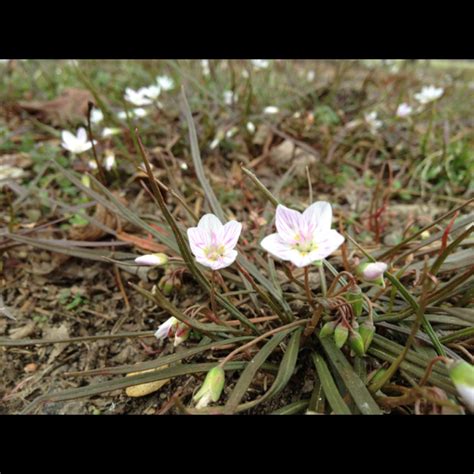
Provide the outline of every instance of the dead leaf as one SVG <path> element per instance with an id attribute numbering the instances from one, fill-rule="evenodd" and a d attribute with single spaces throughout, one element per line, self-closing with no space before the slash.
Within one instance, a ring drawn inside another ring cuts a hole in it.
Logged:
<path id="1" fill-rule="evenodd" d="M 278 165 L 287 166 L 291 164 L 295 164 L 295 175 L 304 176 L 306 172 L 306 167 L 313 164 L 317 161 L 315 156 L 298 147 L 290 140 L 285 140 L 279 145 L 273 148 L 272 148 L 270 156 Z"/>
<path id="2" fill-rule="evenodd" d="M 46 339 L 65 339 L 69 337 L 69 333 L 68 326 L 64 323 L 57 327 L 50 327 L 43 329 L 43 337 Z M 63 351 L 68 344 L 66 343 L 58 343 L 60 344 L 55 344 L 53 349 L 49 356 L 47 364 L 49 364 L 55 360 Z"/>
<path id="3" fill-rule="evenodd" d="M 165 245 L 159 244 L 152 240 L 152 238 L 141 238 L 134 235 L 123 232 L 117 233 L 117 238 L 125 242 L 129 242 L 134 244 L 138 248 L 142 250 L 153 252 L 166 252 L 168 248 Z"/>
<path id="4" fill-rule="evenodd" d="M 10 330 L 9 334 L 11 339 L 16 340 L 22 339 L 27 337 L 29 336 L 34 332 L 36 324 L 34 321 L 30 321 L 24 326 Z"/>
<path id="5" fill-rule="evenodd" d="M 73 226 L 69 231 L 69 235 L 72 240 L 87 241 L 96 241 L 108 234 L 105 231 L 92 223 L 89 223 L 83 226 Z M 117 217 L 100 204 L 97 204 L 93 217 L 97 221 L 114 230 L 118 228 L 119 221 L 118 221 Z"/>
<path id="6" fill-rule="evenodd" d="M 87 90 L 72 88 L 67 88 L 62 92 L 60 96 L 50 101 L 20 101 L 19 106 L 28 112 L 37 115 L 39 120 L 54 125 L 65 125 L 69 123 L 75 124 L 79 122 L 84 122 L 87 116 L 88 106 L 89 101 L 95 103 L 92 94 Z"/>
<path id="7" fill-rule="evenodd" d="M 125 391 L 127 396 L 132 397 L 142 397 L 157 391 L 170 381 L 170 379 L 164 379 L 153 382 L 127 387 Z M 137 375 L 160 370 L 164 369 L 168 367 L 168 365 L 160 367 L 143 371 L 130 373 L 126 375 L 128 376 Z"/>

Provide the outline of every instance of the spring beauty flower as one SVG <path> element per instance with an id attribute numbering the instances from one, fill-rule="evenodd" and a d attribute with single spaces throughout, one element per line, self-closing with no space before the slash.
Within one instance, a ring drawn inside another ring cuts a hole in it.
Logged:
<path id="1" fill-rule="evenodd" d="M 154 335 L 158 340 L 164 340 L 165 338 L 174 337 L 174 347 L 178 346 L 188 338 L 190 332 L 190 328 L 185 324 L 179 321 L 176 317 L 171 317 L 160 325 L 158 329 Z"/>
<path id="2" fill-rule="evenodd" d="M 377 130 L 383 125 L 383 122 L 377 119 L 377 112 L 374 111 L 368 114 L 365 114 L 364 118 L 372 134 L 376 134 Z"/>
<path id="3" fill-rule="evenodd" d="M 223 92 L 223 96 L 225 104 L 228 105 L 232 105 L 232 103 L 237 101 L 238 97 L 237 94 L 234 94 L 233 91 L 227 90 Z"/>
<path id="4" fill-rule="evenodd" d="M 270 63 L 268 60 L 258 59 L 254 59 L 250 61 L 254 67 L 258 69 L 267 69 Z"/>
<path id="5" fill-rule="evenodd" d="M 210 74 L 210 70 L 209 61 L 210 60 L 205 59 L 201 60 L 201 64 L 202 72 L 204 76 L 209 76 Z"/>
<path id="6" fill-rule="evenodd" d="M 173 79 L 168 76 L 164 75 L 156 77 L 156 81 L 158 85 L 162 90 L 167 91 L 172 90 L 175 86 Z"/>
<path id="7" fill-rule="evenodd" d="M 256 130 L 256 128 L 252 121 L 248 121 L 246 125 L 247 130 L 250 134 L 254 134 Z"/>
<path id="8" fill-rule="evenodd" d="M 168 262 L 168 258 L 166 254 L 162 253 L 156 253 L 152 254 L 148 254 L 135 258 L 135 263 L 142 265 L 153 266 L 157 266 L 164 265 Z"/>
<path id="9" fill-rule="evenodd" d="M 424 86 L 419 93 L 414 94 L 415 99 L 423 105 L 425 105 L 438 99 L 442 96 L 444 92 L 444 88 L 437 88 L 432 85 L 430 86 Z"/>
<path id="10" fill-rule="evenodd" d="M 153 100 L 148 97 L 147 94 L 149 92 L 148 88 L 142 88 L 137 91 L 130 88 L 126 88 L 125 92 L 124 99 L 136 106 L 140 107 L 145 105 L 149 105 L 153 103 Z"/>
<path id="11" fill-rule="evenodd" d="M 91 122 L 96 124 L 101 122 L 104 118 L 103 112 L 100 109 L 96 109 L 96 108 L 92 110 L 91 115 Z"/>
<path id="12" fill-rule="evenodd" d="M 400 103 L 398 107 L 396 112 L 396 116 L 400 118 L 404 118 L 412 114 L 413 110 L 411 106 L 406 103 Z"/>
<path id="13" fill-rule="evenodd" d="M 78 129 L 76 136 L 68 131 L 64 130 L 61 135 L 62 139 L 62 147 L 71 152 L 77 154 L 84 152 L 92 148 L 92 143 L 88 139 L 86 131 L 83 127 Z M 94 140 L 94 145 L 96 142 Z"/>
<path id="14" fill-rule="evenodd" d="M 238 254 L 235 248 L 241 232 L 242 224 L 236 221 L 229 221 L 224 226 L 214 214 L 206 214 L 200 220 L 197 227 L 189 228 L 187 233 L 192 253 L 196 258 L 197 262 L 214 270 L 218 270 L 229 266 L 234 262 Z"/>
<path id="15" fill-rule="evenodd" d="M 111 128 L 107 127 L 102 130 L 102 137 L 104 138 L 115 135 L 122 133 L 120 128 Z"/>
<path id="16" fill-rule="evenodd" d="M 152 86 L 142 88 L 138 91 L 144 96 L 155 101 L 159 96 L 161 92 L 161 87 L 158 85 L 150 85 Z M 145 105 L 147 104 L 142 104 Z"/>
<path id="17" fill-rule="evenodd" d="M 383 275 L 388 267 L 386 263 L 382 262 L 371 262 L 369 263 L 365 262 L 358 265 L 356 269 L 356 272 L 362 280 L 375 283 L 381 286 L 384 286 L 384 282 Z"/>
<path id="18" fill-rule="evenodd" d="M 276 226 L 277 232 L 266 237 L 262 240 L 261 245 L 266 251 L 283 260 L 290 261 L 299 268 L 304 267 L 327 257 L 337 249 L 344 241 L 344 237 L 335 230 L 331 230 L 332 214 L 332 208 L 328 202 L 318 201 L 311 205 L 302 213 L 288 208 L 282 205 L 277 205 L 276 216 Z"/>
<path id="19" fill-rule="evenodd" d="M 273 114 L 277 114 L 279 111 L 278 107 L 274 106 L 268 106 L 264 108 L 263 113 L 266 114 L 272 115 Z"/>

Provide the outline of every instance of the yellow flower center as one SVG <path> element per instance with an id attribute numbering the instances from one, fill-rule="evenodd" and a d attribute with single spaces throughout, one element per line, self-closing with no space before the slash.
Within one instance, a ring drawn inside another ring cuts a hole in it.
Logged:
<path id="1" fill-rule="evenodd" d="M 304 237 L 304 236 L 300 234 L 296 234 L 294 238 L 295 243 L 294 241 L 293 248 L 296 250 L 301 253 L 302 256 L 305 256 L 311 252 L 317 250 L 318 246 L 317 245 L 312 239 L 308 239 Z"/>
<path id="2" fill-rule="evenodd" d="M 220 257 L 224 257 L 225 249 L 224 245 L 219 245 L 221 246 L 212 246 L 205 248 L 204 247 L 204 252 L 207 258 L 211 261 L 217 261 Z"/>

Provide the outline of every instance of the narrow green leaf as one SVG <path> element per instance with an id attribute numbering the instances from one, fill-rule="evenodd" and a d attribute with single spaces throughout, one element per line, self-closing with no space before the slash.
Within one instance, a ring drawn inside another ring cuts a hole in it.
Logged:
<path id="1" fill-rule="evenodd" d="M 278 346 L 291 330 L 287 330 L 276 334 L 270 339 L 250 362 L 246 368 L 242 373 L 227 402 L 225 411 L 228 413 L 233 413 L 242 398 L 245 394 L 253 380 L 255 375 L 261 366 L 266 360 L 277 346 Z"/>
<path id="2" fill-rule="evenodd" d="M 317 353 L 313 353 L 312 355 L 315 366 L 326 398 L 328 402 L 335 414 L 351 414 L 351 411 L 341 396 L 333 379 L 326 363 L 322 357 Z"/>
<path id="3" fill-rule="evenodd" d="M 382 412 L 370 393 L 362 380 L 357 375 L 350 364 L 347 360 L 344 355 L 336 346 L 330 338 L 318 338 L 323 348 L 335 369 L 343 381 L 347 389 L 351 395 L 362 414 L 382 414 Z"/>

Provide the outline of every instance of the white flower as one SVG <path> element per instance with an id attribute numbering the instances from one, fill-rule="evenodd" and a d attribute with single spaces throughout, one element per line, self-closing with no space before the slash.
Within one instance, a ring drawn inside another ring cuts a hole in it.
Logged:
<path id="1" fill-rule="evenodd" d="M 71 132 L 64 130 L 61 135 L 62 137 L 62 147 L 71 152 L 78 154 L 88 150 L 92 147 L 92 143 L 88 140 L 86 130 L 82 127 L 77 130 L 77 135 L 73 135 Z M 96 142 L 94 140 L 94 145 Z"/>
<path id="2" fill-rule="evenodd" d="M 306 78 L 308 82 L 312 82 L 315 78 L 315 71 L 313 70 L 311 70 L 307 72 L 307 74 Z"/>
<path id="3" fill-rule="evenodd" d="M 377 284 L 384 287 L 384 280 L 383 276 L 388 267 L 386 263 L 377 261 L 379 262 L 362 263 L 356 268 L 356 272 L 360 277 L 363 280 Z"/>
<path id="4" fill-rule="evenodd" d="M 264 108 L 263 113 L 266 114 L 277 114 L 279 112 L 279 108 L 275 106 L 268 106 Z"/>
<path id="5" fill-rule="evenodd" d="M 406 103 L 400 103 L 398 107 L 396 112 L 396 116 L 400 118 L 403 118 L 408 116 L 412 114 L 413 110 L 413 108 L 409 105 Z"/>
<path id="6" fill-rule="evenodd" d="M 246 127 L 248 131 L 250 134 L 254 134 L 256 130 L 256 129 L 255 125 L 250 121 L 248 123 L 247 121 Z"/>
<path id="7" fill-rule="evenodd" d="M 134 116 L 138 118 L 142 118 L 148 115 L 148 111 L 146 109 L 142 108 L 135 108 L 133 111 Z"/>
<path id="8" fill-rule="evenodd" d="M 365 115 L 364 117 L 367 124 L 372 134 L 376 134 L 377 130 L 383 125 L 383 122 L 377 119 L 377 112 L 373 111 L 370 113 Z"/>
<path id="9" fill-rule="evenodd" d="M 232 138 L 238 131 L 238 129 L 237 127 L 233 127 L 227 131 L 225 135 L 228 139 Z"/>
<path id="10" fill-rule="evenodd" d="M 152 104 L 153 100 L 146 96 L 147 88 L 142 88 L 137 91 L 130 88 L 126 88 L 124 99 L 136 106 L 141 106 L 148 105 Z"/>
<path id="11" fill-rule="evenodd" d="M 221 140 L 217 137 L 216 138 L 215 137 L 211 143 L 210 142 L 209 148 L 212 150 L 216 148 L 219 144 Z"/>
<path id="12" fill-rule="evenodd" d="M 256 59 L 254 59 L 250 61 L 254 67 L 258 69 L 267 69 L 270 63 L 268 60 Z"/>
<path id="13" fill-rule="evenodd" d="M 173 79 L 168 76 L 164 75 L 163 76 L 159 76 L 155 79 L 158 85 L 162 90 L 167 91 L 172 90 L 175 86 Z"/>
<path id="14" fill-rule="evenodd" d="M 196 258 L 197 262 L 214 270 L 221 269 L 227 267 L 233 263 L 237 257 L 238 253 L 234 248 L 237 244 L 242 228 L 242 224 L 236 221 L 229 221 L 224 226 L 214 214 L 206 214 L 200 220 L 197 227 L 189 228 L 187 233 L 192 253 Z"/>
<path id="15" fill-rule="evenodd" d="M 210 75 L 210 70 L 209 61 L 210 60 L 205 59 L 201 60 L 201 66 L 203 74 L 203 75 L 208 76 Z"/>
<path id="16" fill-rule="evenodd" d="M 158 329 L 154 334 L 155 337 L 160 340 L 170 336 L 175 325 L 176 326 L 179 322 L 179 320 L 174 317 L 171 317 L 168 319 L 158 327 Z"/>
<path id="17" fill-rule="evenodd" d="M 91 122 L 94 123 L 100 123 L 104 118 L 103 112 L 99 109 L 94 108 L 91 113 Z"/>
<path id="18" fill-rule="evenodd" d="M 107 171 L 110 171 L 115 165 L 116 162 L 114 153 L 113 152 L 109 152 L 106 156 L 104 162 L 104 166 Z"/>
<path id="19" fill-rule="evenodd" d="M 227 90 L 223 92 L 223 96 L 225 104 L 228 105 L 232 105 L 232 103 L 237 101 L 237 94 L 235 94 L 231 91 L 229 90 Z"/>
<path id="20" fill-rule="evenodd" d="M 148 254 L 135 258 L 134 262 L 140 265 L 153 266 L 158 266 L 166 264 L 168 262 L 168 258 L 166 254 L 162 253 L 155 253 L 153 254 Z"/>
<path id="21" fill-rule="evenodd" d="M 89 160 L 88 162 L 88 166 L 91 170 L 95 170 L 99 167 L 97 167 L 97 162 L 96 164 L 95 160 Z"/>
<path id="22" fill-rule="evenodd" d="M 414 94 L 415 99 L 423 105 L 438 99 L 442 96 L 444 92 L 444 88 L 437 88 L 431 85 L 432 86 L 424 86 L 421 91 L 421 92 Z"/>
<path id="23" fill-rule="evenodd" d="M 120 128 L 109 128 L 107 127 L 102 130 L 102 137 L 106 137 L 118 134 L 122 133 Z"/>
<path id="24" fill-rule="evenodd" d="M 152 85 L 150 86 L 141 88 L 138 92 L 145 97 L 146 97 L 153 100 L 154 101 L 158 98 L 161 92 L 161 87 L 157 85 Z M 146 104 L 135 104 L 138 105 L 148 105 Z"/>
<path id="25" fill-rule="evenodd" d="M 148 111 L 146 109 L 139 107 L 141 108 L 136 108 L 130 111 L 130 116 L 138 118 L 142 118 L 148 115 Z M 122 111 L 118 112 L 117 117 L 122 120 L 126 120 L 127 118 L 127 112 L 125 111 Z"/>
<path id="26" fill-rule="evenodd" d="M 288 208 L 282 205 L 277 205 L 276 216 L 276 224 L 277 232 L 266 237 L 262 240 L 261 245 L 266 251 L 283 260 L 290 261 L 298 267 L 304 267 L 325 258 L 335 251 L 344 241 L 344 237 L 335 230 L 331 230 L 332 214 L 331 204 L 320 201 L 311 205 L 302 213 Z"/>
<path id="27" fill-rule="evenodd" d="M 179 321 L 176 317 L 171 317 L 160 325 L 158 329 L 154 335 L 158 340 L 162 340 L 170 337 L 174 335 L 174 346 L 176 347 L 188 338 L 190 332 L 190 328 L 185 324 Z"/>

